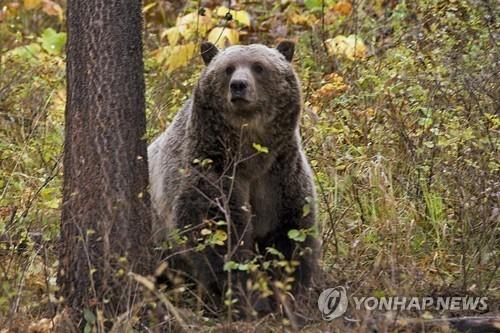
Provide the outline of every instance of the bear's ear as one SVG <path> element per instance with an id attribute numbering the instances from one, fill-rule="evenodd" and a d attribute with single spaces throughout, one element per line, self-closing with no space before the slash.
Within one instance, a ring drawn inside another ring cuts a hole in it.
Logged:
<path id="1" fill-rule="evenodd" d="M 217 54 L 219 52 L 217 47 L 213 44 L 210 42 L 202 42 L 201 45 L 200 52 L 201 50 L 201 55 L 206 66 L 207 65 L 211 62 L 211 61 Z"/>
<path id="2" fill-rule="evenodd" d="M 286 40 L 281 42 L 280 42 L 276 48 L 280 53 L 284 55 L 286 60 L 289 62 L 291 62 L 293 57 L 295 46 L 294 42 Z"/>

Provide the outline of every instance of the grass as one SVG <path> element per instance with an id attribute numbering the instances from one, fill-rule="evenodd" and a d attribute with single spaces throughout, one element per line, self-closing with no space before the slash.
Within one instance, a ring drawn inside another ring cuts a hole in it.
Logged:
<path id="1" fill-rule="evenodd" d="M 295 65 L 303 84 L 304 106 L 301 129 L 305 147 L 316 177 L 323 249 L 321 281 L 306 302 L 306 311 L 313 320 L 306 325 L 305 331 L 365 332 L 374 327 L 380 332 L 408 332 L 425 331 L 447 332 L 453 329 L 441 317 L 484 314 L 472 312 L 446 312 L 411 313 L 348 311 L 348 320 L 322 321 L 316 307 L 318 292 L 327 287 L 345 285 L 350 295 L 383 297 L 396 295 L 427 296 L 475 295 L 488 297 L 487 315 L 499 316 L 498 236 L 499 224 L 498 97 L 498 24 L 495 20 L 498 13 L 493 1 L 482 2 L 425 0 L 416 2 L 355 2 L 349 15 L 341 15 L 333 9 L 340 1 L 326 1 L 326 9 L 297 5 L 241 5 L 241 9 L 247 10 L 257 26 L 252 28 L 237 26 L 242 43 L 257 41 L 275 45 L 276 33 L 285 28 L 298 41 Z M 61 26 L 56 18 L 41 12 L 28 11 L 21 5 L 0 21 L 0 57 L 0 328 L 0 332 L 43 332 L 58 308 L 56 283 L 64 103 L 64 54 L 40 51 L 35 54 L 20 54 L 18 47 L 35 43 L 44 28 Z M 165 60 L 155 56 L 168 43 L 160 37 L 163 26 L 175 24 L 175 16 L 162 15 L 159 7 L 146 13 L 145 53 L 148 113 L 148 137 L 152 138 L 165 128 L 189 94 L 201 68 L 201 61 L 192 61 L 172 72 L 166 72 Z M 144 304 L 173 304 L 189 330 L 207 331 L 272 331 L 289 329 L 291 324 L 278 314 L 255 321 L 231 323 L 230 328 L 224 319 L 210 318 L 176 301 L 173 295 L 162 296 L 155 290 L 145 296 Z M 326 52 L 325 41 L 337 35 L 358 35 L 367 46 L 366 56 L 352 60 L 339 54 L 333 55 Z M 166 316 L 166 323 L 179 330 L 178 319 Z M 190 3 L 183 12 L 193 11 L 197 4 Z"/>

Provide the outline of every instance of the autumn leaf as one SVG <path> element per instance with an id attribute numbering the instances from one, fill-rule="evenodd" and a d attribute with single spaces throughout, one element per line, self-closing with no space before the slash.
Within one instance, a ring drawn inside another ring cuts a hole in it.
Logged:
<path id="1" fill-rule="evenodd" d="M 219 27 L 215 27 L 208 33 L 207 40 L 215 44 L 220 48 L 224 48 L 227 43 L 231 45 L 238 44 L 239 40 L 239 35 L 238 31 L 229 28 Z"/>
<path id="2" fill-rule="evenodd" d="M 289 15 L 287 19 L 290 24 L 297 25 L 308 26 L 312 26 L 317 23 L 318 20 L 314 15 L 310 14 L 293 12 Z"/>
<path id="3" fill-rule="evenodd" d="M 177 21 L 176 26 L 178 30 L 178 31 L 184 38 L 188 39 L 192 36 L 194 31 L 193 32 L 192 26 L 196 24 L 197 13 L 191 13 L 184 16 L 177 18 Z"/>
<path id="4" fill-rule="evenodd" d="M 226 17 L 224 16 L 228 13 L 226 12 L 230 12 L 230 9 L 224 6 L 219 6 L 221 7 L 217 7 L 214 12 L 217 17 Z"/>
<path id="5" fill-rule="evenodd" d="M 216 16 L 220 18 L 225 17 L 228 12 L 229 12 L 234 20 L 240 24 L 247 27 L 251 25 L 251 20 L 250 15 L 247 11 L 243 10 L 231 10 L 228 8 L 224 6 L 219 6 L 215 11 Z"/>
<path id="6" fill-rule="evenodd" d="M 350 15 L 352 12 L 352 4 L 348 1 L 340 1 L 333 6 L 333 10 L 336 14 L 344 16 Z"/>
<path id="7" fill-rule="evenodd" d="M 179 31 L 178 27 L 175 26 L 168 29 L 166 29 L 162 32 L 161 37 L 162 38 L 166 36 L 168 41 L 170 45 L 175 46 L 179 40 L 181 36 Z"/>
<path id="8" fill-rule="evenodd" d="M 318 96 L 326 98 L 330 98 L 336 95 L 338 95 L 338 91 L 334 84 L 330 83 L 328 83 L 324 85 L 317 91 L 315 95 Z"/>
<path id="9" fill-rule="evenodd" d="M 336 91 L 343 93 L 344 92 L 348 90 L 349 86 L 344 83 L 344 78 L 338 74 L 336 73 L 330 73 L 325 76 L 325 81 L 331 83 L 335 87 Z"/>
<path id="10" fill-rule="evenodd" d="M 365 117 L 369 118 L 373 118 L 376 114 L 376 112 L 373 108 L 369 107 L 370 108 L 366 108 L 362 113 Z"/>
<path id="11" fill-rule="evenodd" d="M 351 35 L 347 37 L 340 35 L 332 39 L 329 39 L 325 41 L 328 51 L 332 55 L 341 55 L 346 57 L 351 60 L 360 59 L 365 57 L 367 48 L 362 39 L 355 35 Z"/>
<path id="12" fill-rule="evenodd" d="M 195 43 L 189 43 L 184 45 L 170 45 L 159 48 L 152 52 L 151 51 L 151 55 L 157 62 L 162 64 L 166 66 L 167 72 L 171 72 L 174 70 L 182 67 L 189 63 L 189 62 L 194 56 L 196 49 Z"/>
<path id="13" fill-rule="evenodd" d="M 170 72 L 187 64 L 194 55 L 196 47 L 194 43 L 189 43 L 184 45 L 177 45 L 170 48 L 170 51 L 166 61 L 167 71 Z"/>
<path id="14" fill-rule="evenodd" d="M 42 11 L 51 16 L 56 16 L 58 17 L 60 21 L 62 21 L 64 16 L 64 12 L 61 6 L 53 1 L 49 0 L 43 0 L 43 4 Z"/>
<path id="15" fill-rule="evenodd" d="M 41 5 L 42 1 L 43 0 L 24 0 L 23 5 L 24 3 L 24 8 L 28 10 L 36 9 L 37 8 Z"/>
<path id="16" fill-rule="evenodd" d="M 364 58 L 366 55 L 367 48 L 362 39 L 354 35 L 350 35 L 347 39 L 348 43 L 350 46 L 351 50 L 353 53 L 352 57 L 355 58 Z"/>
<path id="17" fill-rule="evenodd" d="M 233 13 L 233 18 L 239 23 L 247 27 L 251 25 L 251 20 L 250 16 L 248 12 L 243 10 L 238 10 L 240 11 L 235 11 L 234 15 Z"/>
<path id="18" fill-rule="evenodd" d="M 188 39 L 197 33 L 203 37 L 209 29 L 212 28 L 213 24 L 211 16 L 211 11 L 207 9 L 205 12 L 204 17 L 195 12 L 179 17 L 176 22 L 176 26 L 180 34 L 186 39 Z"/>
<path id="19" fill-rule="evenodd" d="M 326 83 L 312 95 L 314 99 L 329 99 L 340 95 L 347 91 L 350 88 L 344 82 L 343 77 L 335 73 L 331 73 L 327 75 L 326 74 L 325 79 Z"/>
<path id="20" fill-rule="evenodd" d="M 177 18 L 176 25 L 178 26 L 187 25 L 196 24 L 197 18 L 198 18 L 198 14 L 194 12 L 193 12 Z"/>

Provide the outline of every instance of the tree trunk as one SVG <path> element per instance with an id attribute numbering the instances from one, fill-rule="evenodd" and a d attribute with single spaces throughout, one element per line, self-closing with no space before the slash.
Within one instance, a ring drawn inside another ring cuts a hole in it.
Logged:
<path id="1" fill-rule="evenodd" d="M 145 133 L 145 106 L 141 31 L 142 30 L 141 0 L 69 0 L 67 14 L 68 43 L 67 48 L 67 93 L 64 158 L 64 181 L 61 232 L 61 243 L 58 281 L 66 308 L 74 319 L 80 320 L 83 309 L 102 310 L 106 317 L 121 313 L 129 307 L 135 289 L 127 276 L 128 271 L 143 273 L 149 269 L 149 250 L 148 245 L 151 231 L 149 205 L 146 141 L 143 137 Z"/>

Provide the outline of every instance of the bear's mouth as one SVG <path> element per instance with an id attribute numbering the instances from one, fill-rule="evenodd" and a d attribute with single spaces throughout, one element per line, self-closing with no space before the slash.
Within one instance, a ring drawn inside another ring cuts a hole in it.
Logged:
<path id="1" fill-rule="evenodd" d="M 241 105 L 243 104 L 247 104 L 250 102 L 247 99 L 242 96 L 232 96 L 231 99 L 230 99 L 233 104 L 237 104 Z"/>

